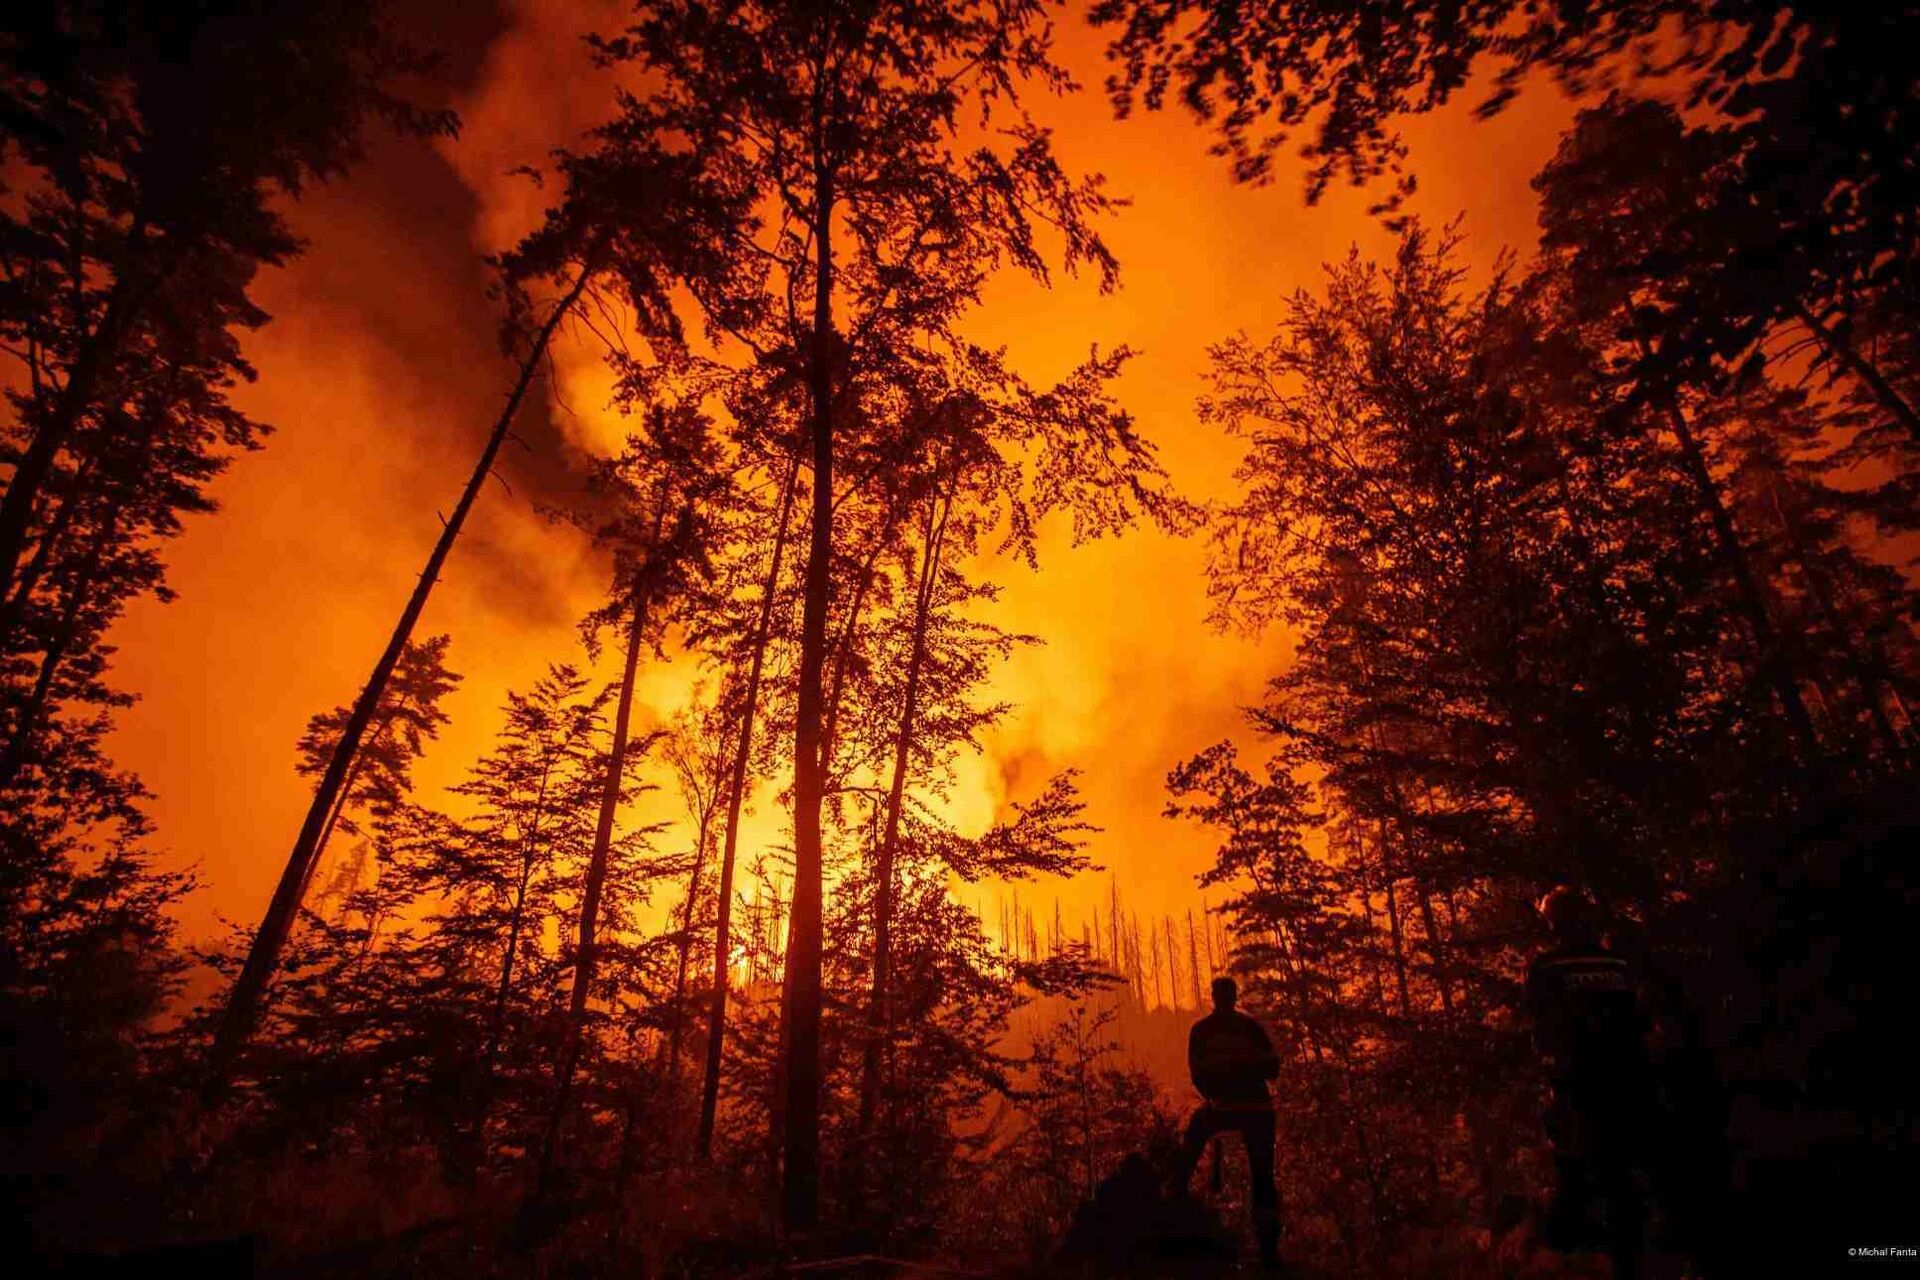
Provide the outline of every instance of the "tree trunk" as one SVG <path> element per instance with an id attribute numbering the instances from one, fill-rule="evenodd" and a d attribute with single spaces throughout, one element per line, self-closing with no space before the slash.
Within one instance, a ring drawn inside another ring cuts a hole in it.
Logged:
<path id="1" fill-rule="evenodd" d="M 820 752 L 823 664 L 831 585 L 834 356 L 832 218 L 834 199 L 830 174 L 823 160 L 816 162 L 814 194 L 815 280 L 810 369 L 812 474 L 812 522 L 805 582 L 795 730 L 793 806 L 794 836 L 794 884 L 790 911 L 782 1013 L 784 1089 L 781 1189 L 782 1224 L 789 1233 L 809 1233 L 817 1222 L 819 1170 L 820 1046 L 822 991 L 823 855 L 821 821 L 823 786 Z"/>
<path id="2" fill-rule="evenodd" d="M 482 1081 L 490 1082 L 496 1069 L 497 1059 L 504 1035 L 504 1026 L 523 925 L 526 895 L 528 890 L 532 865 L 530 860 L 523 863 L 522 875 L 517 885 L 510 917 L 509 932 L 503 955 L 482 1063 Z"/>
<path id="3" fill-rule="evenodd" d="M 574 977 L 556 1080 L 556 1095 L 543 1146 L 536 1191 L 543 1192 L 551 1187 L 560 1132 L 566 1115 L 581 1046 L 584 1020 L 597 962 L 597 919 L 605 882 L 614 825 L 623 784 L 635 678 L 646 625 L 648 603 L 644 583 L 635 583 L 632 617 L 595 834 L 583 890 L 577 929 Z"/>
<path id="4" fill-rule="evenodd" d="M 78 632 L 80 615 L 91 597 L 105 553 L 118 531 L 118 514 L 117 510 L 95 535 L 82 568 L 74 581 L 57 630 L 50 639 L 34 685 L 20 711 L 4 756 L 0 761 L 0 792 L 11 786 L 31 755 L 32 739 L 50 702 L 57 673 Z"/>
<path id="5" fill-rule="evenodd" d="M 1433 910 L 1428 880 L 1420 867 L 1409 865 L 1405 869 L 1408 880 L 1416 896 L 1416 904 L 1420 913 L 1431 978 L 1438 994 L 1443 1015 L 1451 1023 L 1454 1010 L 1452 993 L 1443 952 L 1444 947 Z M 1389 797 L 1393 806 L 1396 831 L 1400 837 L 1402 851 L 1407 849 L 1407 833 L 1413 825 L 1411 812 L 1399 783 L 1396 779 L 1389 782 Z M 1376 750 L 1382 745 L 1377 728 L 1374 734 Z M 1432 804 L 1432 787 L 1428 786 L 1428 804 Z"/>
<path id="6" fill-rule="evenodd" d="M 1384 1016 L 1388 1003 L 1377 948 L 1369 946 L 1367 953 L 1368 962 L 1367 969 L 1371 984 L 1375 1012 Z M 1370 900 L 1370 889 L 1363 884 L 1358 900 L 1361 907 L 1366 936 L 1371 939 L 1375 936 L 1377 927 Z"/>
<path id="7" fill-rule="evenodd" d="M 1724 565 L 1735 584 L 1737 595 L 1768 677 L 1799 746 L 1813 760 L 1819 755 L 1819 742 L 1803 700 L 1782 653 L 1758 583 L 1754 577 L 1742 543 L 1705 460 L 1704 454 L 1676 399 L 1670 391 L 1664 396 L 1669 419 L 1681 448 L 1683 462 L 1711 522 Z"/>
<path id="8" fill-rule="evenodd" d="M 321 865 L 332 835 L 345 809 L 350 802 L 353 790 L 370 752 L 378 746 L 391 724 L 395 713 L 391 712 L 379 719 L 371 735 L 365 741 L 366 750 L 356 752 L 355 758 L 343 781 L 338 794 L 319 837 L 300 889 L 300 899 L 304 902 Z"/>
<path id="9" fill-rule="evenodd" d="M 490 1091 L 504 1032 L 505 1020 L 524 922 L 525 903 L 538 853 L 539 825 L 545 814 L 544 803 L 551 774 L 551 760 L 543 766 L 532 813 L 531 823 L 522 847 L 522 863 L 510 917 L 508 938 L 504 950 L 482 1063 L 481 1084 L 483 1091 Z M 484 1092 L 480 1104 L 485 1105 Z"/>
<path id="10" fill-rule="evenodd" d="M 34 555 L 18 573 L 0 608 L 0 648 L 10 642 L 14 631 L 30 602 L 32 594 L 47 569 L 65 534 L 82 505 L 82 498 L 95 463 L 91 456 L 84 460 L 72 480 L 72 488 L 61 502 L 37 540 Z"/>
<path id="11" fill-rule="evenodd" d="M 882 530 L 863 563 L 860 578 L 849 606 L 839 640 L 832 647 L 834 671 L 825 700 L 821 750 L 823 783 L 831 779 L 846 675 L 852 659 L 852 648 L 859 618 L 876 572 L 877 561 L 891 535 L 894 519 L 891 505 Z"/>
<path id="12" fill-rule="evenodd" d="M 1411 1017 L 1411 1005 L 1402 926 L 1395 887 L 1396 876 L 1388 849 L 1389 848 L 1383 824 L 1377 831 L 1383 885 L 1392 946 L 1392 956 L 1401 1015 L 1402 1019 Z"/>
<path id="13" fill-rule="evenodd" d="M 937 517 L 929 508 L 910 652 L 881 842 L 875 870 L 874 942 L 869 999 L 869 1027 L 863 1054 L 857 1131 L 863 1136 L 870 1132 L 880 1088 L 881 1054 L 891 1035 L 890 999 L 891 923 L 895 869 L 912 740 L 945 532 L 951 512 L 953 495 L 951 484 Z"/>
<path id="14" fill-rule="evenodd" d="M 683 916 L 682 936 L 679 942 L 673 1000 L 673 1018 L 664 1050 L 665 1079 L 670 1085 L 677 1079 L 685 1019 L 685 995 L 691 956 L 694 919 L 709 842 L 711 819 L 711 804 L 705 804 L 697 825 L 695 856 Z"/>
<path id="15" fill-rule="evenodd" d="M 708 1031 L 696 1149 L 703 1160 L 710 1155 L 717 1111 L 717 1097 L 723 1054 L 730 980 L 731 914 L 739 823 L 749 769 L 755 713 L 801 457 L 797 451 L 788 470 L 782 497 L 777 531 L 752 643 L 737 746 L 732 762 L 717 893 L 713 982 L 708 1013 Z"/>
<path id="16" fill-rule="evenodd" d="M 1192 912 L 1190 906 L 1187 910 L 1187 925 L 1189 958 L 1192 981 L 1192 995 L 1196 1011 L 1203 1011 L 1207 1008 L 1200 969 L 1199 955 Z"/>
<path id="17" fill-rule="evenodd" d="M 509 926 L 481 1057 L 471 1070 L 462 1073 L 462 1095 L 455 1125 L 460 1160 L 453 1173 L 459 1186 L 471 1188 L 484 1155 L 484 1145 L 499 1054 L 503 1043 L 506 1017 L 524 924 L 525 905 L 537 853 L 538 828 L 551 769 L 544 767 L 536 796 L 531 826 L 522 847 L 522 863 L 509 916 Z"/>
<path id="18" fill-rule="evenodd" d="M 1316 1117 L 1325 1133 L 1332 1134 L 1340 1127 L 1339 1117 L 1345 1111 L 1354 1132 L 1361 1164 L 1366 1173 L 1370 1200 L 1377 1228 L 1381 1222 L 1381 1190 L 1370 1136 L 1361 1107 L 1350 1105 L 1342 1109 L 1332 1097 L 1326 1034 L 1320 1029 L 1318 1013 L 1306 999 L 1306 967 L 1292 942 L 1277 927 L 1273 932 L 1276 949 L 1289 980 L 1285 986 L 1294 1008 L 1294 1024 L 1299 1033 L 1301 1060 L 1309 1075 Z M 1340 1225 L 1342 1242 L 1351 1257 L 1358 1254 L 1344 1214 L 1330 1204 L 1330 1217 Z M 1332 1052 L 1340 1061 L 1351 1100 L 1354 1065 L 1344 1047 L 1337 1040 Z"/>
<path id="19" fill-rule="evenodd" d="M 1170 916 L 1162 915 L 1162 931 L 1164 935 L 1168 985 L 1171 996 L 1170 1005 L 1175 1011 L 1179 1010 L 1179 990 L 1175 944 L 1175 930 Z"/>
<path id="20" fill-rule="evenodd" d="M 1754 577 L 1743 546 L 1698 442 L 1672 388 L 1662 387 L 1657 393 L 1679 445 L 1683 466 L 1714 531 L 1715 544 L 1724 568 L 1734 583 L 1738 603 L 1759 654 L 1759 661 L 1787 720 L 1790 731 L 1809 762 L 1818 760 L 1820 747 L 1812 721 L 1779 646 L 1759 585 Z M 1638 340 L 1643 355 L 1652 356 L 1651 344 L 1643 337 Z"/>
<path id="21" fill-rule="evenodd" d="M 1201 938 L 1205 953 L 1205 957 L 1210 980 L 1221 975 L 1213 943 L 1214 926 L 1209 906 L 1203 896 L 1203 906 L 1201 920 Z"/>
<path id="22" fill-rule="evenodd" d="M 315 794 L 267 910 L 219 1022 L 210 1056 L 207 1092 L 210 1099 L 225 1091 L 238 1055 L 257 1021 L 261 1003 L 301 903 L 302 893 L 323 827 L 393 672 L 468 515 L 491 470 L 560 321 L 577 302 L 593 273 L 585 264 L 580 275 L 540 328 L 451 517 L 447 520 L 389 640 L 353 708 Z"/>
<path id="23" fill-rule="evenodd" d="M 1414 884 L 1417 895 L 1433 979 L 1439 994 L 1443 1014 L 1450 1023 L 1453 1019 L 1454 1007 L 1451 986 L 1441 938 L 1430 896 L 1423 883 L 1416 878 Z"/>
<path id="24" fill-rule="evenodd" d="M 712 813 L 711 805 L 704 805 L 698 818 L 694 861 L 684 908 L 672 1002 L 672 1018 L 667 1037 L 661 1042 L 655 1065 L 655 1078 L 668 1095 L 668 1104 L 671 1108 L 671 1092 L 677 1081 L 685 1017 L 685 995 L 691 954 L 694 919 L 709 838 Z M 637 1135 L 645 1096 L 638 1071 L 628 1094 L 615 1172 L 615 1245 L 625 1224 L 623 1193 L 630 1180 L 638 1155 Z"/>
<path id="25" fill-rule="evenodd" d="M 1803 305 L 1795 302 L 1794 314 L 1828 353 L 1839 361 L 1913 437 L 1916 443 L 1920 443 L 1920 412 L 1894 389 L 1872 363 L 1860 355 L 1849 341 L 1826 327 Z"/>
<path id="26" fill-rule="evenodd" d="M 1906 745 L 1887 717 L 1884 702 L 1890 683 L 1885 679 L 1886 665 L 1870 661 L 1854 641 L 1855 627 L 1841 616 L 1834 584 L 1819 561 L 1818 550 L 1809 546 L 1801 519 L 1782 498 L 1779 475 L 1769 473 L 1768 493 L 1784 536 L 1806 580 L 1810 596 L 1837 643 L 1861 691 L 1861 699 L 1878 736 L 1893 755 L 1903 754 Z"/>
<path id="27" fill-rule="evenodd" d="M 1083 1197 L 1090 1200 L 1095 1192 L 1097 1160 L 1097 1132 L 1095 1127 L 1089 1066 L 1089 1053 L 1084 1040 L 1084 1029 L 1076 1038 L 1076 1074 L 1081 1103 L 1083 1137 L 1084 1181 Z"/>
<path id="28" fill-rule="evenodd" d="M 48 418 L 37 428 L 15 467 L 4 496 L 0 496 L 0 599 L 11 598 L 18 562 L 29 535 L 35 505 L 57 459 L 95 395 L 128 328 L 158 280 L 140 284 L 138 275 L 123 270 L 116 278 L 99 324 L 87 337 Z M 137 225 L 133 234 L 136 244 L 144 240 L 144 229 Z"/>

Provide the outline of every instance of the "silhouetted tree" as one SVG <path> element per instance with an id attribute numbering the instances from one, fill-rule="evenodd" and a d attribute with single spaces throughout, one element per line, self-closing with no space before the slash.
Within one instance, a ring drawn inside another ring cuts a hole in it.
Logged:
<path id="1" fill-rule="evenodd" d="M 1055 163 L 1047 137 L 1020 109 L 1017 90 L 1023 82 L 1062 87 L 1065 75 L 1049 61 L 1043 9 L 1025 4 L 895 6 L 855 3 L 814 6 L 744 5 L 723 13 L 677 4 L 647 9 L 628 32 L 600 45 L 608 57 L 634 61 L 659 79 L 656 93 L 627 105 L 631 119 L 697 140 L 725 139 L 732 168 L 771 212 L 748 306 L 706 300 L 752 350 L 781 354 L 773 369 L 803 368 L 812 495 L 795 721 L 793 800 L 796 872 L 787 963 L 784 1212 L 788 1228 L 805 1231 L 816 1221 L 818 1186 L 823 852 L 821 835 L 823 691 L 834 536 L 835 461 L 854 447 L 859 374 L 873 353 L 946 338 L 957 312 L 975 299 L 986 271 L 1005 262 L 1045 277 L 1034 231 L 1044 223 L 1061 236 L 1068 266 L 1088 261 L 1110 279 L 1114 263 L 1087 223 L 1108 204 L 1097 184 L 1072 182 Z M 994 116 L 998 131 L 961 138 L 959 111 L 970 100 Z"/>
<path id="2" fill-rule="evenodd" d="M 0 220 L 6 288 L 0 298 L 0 340 L 26 366 L 25 390 L 10 389 L 12 470 L 0 506 L 0 598 L 12 599 L 28 545 L 63 532 L 48 486 L 73 490 L 97 474 L 96 451 L 142 429 L 127 410 L 159 371 L 175 396 L 225 413 L 225 390 L 253 373 L 239 352 L 236 332 L 267 320 L 246 294 L 256 270 L 286 262 L 301 249 L 278 201 L 344 171 L 359 155 L 369 123 L 378 119 L 417 136 L 451 136 L 458 119 L 448 110 L 422 108 L 399 96 L 398 81 L 432 68 L 432 61 L 393 38 L 377 4 L 356 0 L 294 6 L 262 2 L 223 6 L 191 5 L 160 11 L 114 3 L 42 3 L 29 7 L 0 54 L 0 145 L 17 170 L 8 184 L 24 198 Z M 224 443 L 246 445 L 256 427 L 232 414 L 241 435 Z"/>
<path id="3" fill-rule="evenodd" d="M 1848 813 L 1873 864 L 1888 798 L 1877 779 L 1910 768 L 1898 713 L 1911 636 L 1888 622 L 1910 590 L 1836 535 L 1849 501 L 1827 487 L 1826 408 L 1763 377 L 1653 384 L 1615 278 L 1569 268 L 1566 256 L 1589 242 L 1567 232 L 1524 279 L 1503 265 L 1485 288 L 1467 293 L 1449 240 L 1413 225 L 1391 264 L 1350 260 L 1331 268 L 1324 296 L 1297 294 L 1274 338 L 1221 344 L 1203 413 L 1248 438 L 1239 496 L 1214 523 L 1213 591 L 1222 622 L 1299 628 L 1297 656 L 1250 718 L 1279 744 L 1261 779 L 1216 747 L 1174 772 L 1175 809 L 1221 829 L 1220 882 L 1253 886 L 1233 900 L 1237 964 L 1300 1056 L 1295 1124 L 1346 1170 L 1319 1181 L 1321 1210 L 1355 1265 L 1376 1266 L 1417 1228 L 1458 1210 L 1435 1189 L 1457 1178 L 1491 1215 L 1505 1190 L 1524 1183 L 1526 1045 L 1507 1020 L 1534 895 L 1557 879 L 1586 884 L 1672 979 L 1661 1000 L 1693 1029 L 1673 1060 L 1695 1051 L 1750 1073 L 1731 1027 L 1692 1012 L 1694 983 L 1756 1010 L 1788 997 L 1739 931 L 1756 928 L 1791 956 L 1807 945 L 1775 885 L 1825 857 L 1803 832 L 1815 813 Z M 1612 210 L 1619 242 L 1630 236 L 1619 189 L 1594 190 L 1591 204 L 1547 203 L 1556 236 L 1577 214 Z M 1864 1096 L 1879 1086 L 1868 1056 L 1837 1066 Z M 1778 1043 L 1800 1043 L 1796 1016 L 1779 1013 Z M 1872 915 L 1860 880 L 1835 898 Z M 1844 580 L 1843 605 L 1824 615 L 1820 591 Z M 1847 769 L 1802 770 L 1808 747 Z M 1876 1174 L 1849 1185 L 1876 1205 Z M 1805 720 L 1789 735 L 1788 689 Z"/>
<path id="4" fill-rule="evenodd" d="M 737 694 L 736 737 L 732 747 L 716 894 L 712 982 L 708 1010 L 700 1108 L 696 1144 L 703 1159 L 711 1153 L 724 1053 L 733 946 L 731 926 L 740 822 L 750 776 L 756 718 L 786 551 L 800 465 L 799 454 L 792 455 L 783 478 L 756 611 L 735 670 L 743 669 Z"/>
<path id="5" fill-rule="evenodd" d="M 381 702 L 372 719 L 364 743 L 341 786 L 336 803 L 321 832 L 310 867 L 309 886 L 323 861 L 328 842 L 337 829 L 353 837 L 362 831 L 348 810 L 357 809 L 376 821 L 388 814 L 411 790 L 411 767 L 448 721 L 438 702 L 455 688 L 461 678 L 444 665 L 451 636 L 443 635 L 409 644 L 399 660 Z M 314 715 L 299 743 L 298 773 L 310 777 L 323 773 L 351 709 L 343 707 Z"/>
<path id="6" fill-rule="evenodd" d="M 589 638 L 607 626 L 624 633 L 624 656 L 594 843 L 585 872 L 574 942 L 574 982 L 557 1074 L 555 1111 L 542 1159 L 541 1180 L 544 1184 L 552 1172 L 557 1138 L 569 1098 L 587 1006 L 595 980 L 598 914 L 606 884 L 607 860 L 625 782 L 634 688 L 642 646 L 658 645 L 660 635 L 683 606 L 689 581 L 705 572 L 710 531 L 730 500 L 730 478 L 720 466 L 719 448 L 708 419 L 683 405 L 648 410 L 643 430 L 630 435 L 623 455 L 600 466 L 596 476 L 613 502 L 612 512 L 593 523 L 595 542 L 612 553 L 614 582 L 608 603 L 582 624 Z"/>
<path id="7" fill-rule="evenodd" d="M 340 735 L 215 1038 L 210 1079 L 215 1090 L 246 1036 L 299 902 L 316 842 L 390 676 L 561 324 L 595 288 L 611 289 L 634 312 L 642 334 L 670 354 L 680 343 L 679 325 L 669 296 L 674 285 L 710 272 L 716 244 L 724 241 L 741 219 L 736 196 L 710 180 L 699 157 L 662 150 L 651 131 L 618 135 L 610 143 L 611 161 L 603 166 L 560 157 L 572 197 L 554 210 L 540 229 L 496 262 L 508 314 L 503 343 L 518 359 L 518 374 L 461 495 L 397 624 Z M 554 281 L 561 294 L 540 319 L 529 287 L 541 279 Z M 616 201 L 620 216 L 609 218 Z"/>
<path id="8" fill-rule="evenodd" d="M 440 982 L 469 992 L 463 1002 L 485 1013 L 469 1021 L 480 1042 L 464 1075 L 469 1095 L 460 1118 L 475 1148 L 486 1150 L 486 1131 L 503 1062 L 511 1062 L 518 1114 L 529 1120 L 551 1074 L 550 1033 L 538 1032 L 562 999 L 565 969 L 548 938 L 565 935 L 563 903 L 592 854 L 607 757 L 606 706 L 616 694 L 612 685 L 593 691 L 587 677 L 569 665 L 556 665 L 524 694 L 510 694 L 498 744 L 453 791 L 480 806 L 447 843 L 400 867 L 415 892 L 442 903 L 425 921 L 430 931 L 412 949 Z M 532 1142 L 531 1124 L 520 1130 L 520 1142 Z"/>
<path id="9" fill-rule="evenodd" d="M 319 844 L 363 740 L 440 573 L 542 363 L 555 330 L 586 289 L 591 274 L 583 268 L 529 338 L 517 378 L 503 410 L 494 423 L 475 468 L 444 527 L 380 657 L 343 724 L 278 884 L 248 953 L 247 961 L 236 977 L 214 1036 L 208 1077 L 210 1094 L 223 1089 L 230 1071 L 259 1014 L 260 1003 L 303 898 Z"/>

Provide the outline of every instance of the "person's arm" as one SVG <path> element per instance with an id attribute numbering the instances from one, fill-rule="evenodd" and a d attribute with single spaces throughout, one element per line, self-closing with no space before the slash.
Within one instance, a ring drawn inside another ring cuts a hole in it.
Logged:
<path id="1" fill-rule="evenodd" d="M 1200 1059 L 1201 1025 L 1196 1023 L 1190 1031 L 1187 1054 L 1190 1078 L 1196 1090 L 1204 1097 L 1208 1092 Z"/>

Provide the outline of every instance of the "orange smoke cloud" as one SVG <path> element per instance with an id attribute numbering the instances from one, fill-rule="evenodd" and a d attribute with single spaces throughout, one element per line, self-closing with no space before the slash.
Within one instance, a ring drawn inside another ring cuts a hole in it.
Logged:
<path id="1" fill-rule="evenodd" d="M 186 906 L 188 933 L 204 937 L 222 914 L 250 925 L 264 904 L 308 801 L 292 748 L 311 713 L 350 699 L 371 664 L 497 409 L 512 371 L 495 346 L 482 257 L 531 228 L 551 195 L 510 172 L 575 141 L 610 108 L 607 77 L 588 66 L 579 36 L 618 25 L 622 5 L 520 0 L 477 60 L 461 139 L 432 150 L 386 143 L 348 180 L 314 193 L 296 213 L 310 253 L 260 282 L 260 299 L 277 320 L 247 342 L 262 377 L 241 403 L 279 429 L 264 453 L 240 459 L 215 489 L 223 510 L 194 522 L 170 551 L 177 604 L 138 604 L 116 630 L 118 680 L 142 699 L 123 715 L 114 750 L 156 793 L 153 811 L 169 860 L 200 865 L 206 888 Z M 1091 849 L 1132 901 L 1184 908 L 1210 855 L 1206 835 L 1162 819 L 1164 773 L 1175 760 L 1225 736 L 1250 741 L 1238 710 L 1288 658 L 1288 636 L 1222 637 L 1205 624 L 1204 546 L 1147 529 L 1074 549 L 1064 528 L 1046 529 L 1038 573 L 1007 563 L 974 566 L 1005 584 L 994 621 L 1048 641 L 1005 664 L 990 692 L 1020 706 L 963 768 L 950 807 L 962 829 L 978 830 L 1061 767 L 1080 766 L 1089 819 L 1103 829 Z M 1194 418 L 1209 344 L 1235 331 L 1266 332 L 1294 288 L 1315 286 L 1322 261 L 1390 245 L 1359 193 L 1340 190 L 1308 210 L 1291 175 L 1261 189 L 1235 187 L 1198 126 L 1178 112 L 1115 122 L 1098 91 L 1037 105 L 1071 168 L 1102 171 L 1132 204 L 1107 230 L 1124 267 L 1121 291 L 1101 298 L 1091 280 L 1060 280 L 1050 292 L 1020 277 L 994 281 L 971 330 L 1035 383 L 1061 376 L 1095 344 L 1139 349 L 1118 390 L 1183 491 L 1200 500 L 1228 493 L 1239 445 Z M 520 428 L 531 449 L 509 457 L 454 556 L 419 634 L 453 633 L 452 665 L 467 678 L 447 707 L 454 722 L 416 775 L 429 802 L 487 746 L 506 690 L 527 686 L 551 660 L 578 660 L 574 621 L 598 597 L 602 568 L 579 534 L 540 518 L 534 502 L 568 491 L 570 454 L 611 449 L 621 432 L 592 343 L 576 337 L 555 351 L 560 378 Z M 1411 209 L 1438 223 L 1465 209 L 1470 258 L 1484 266 L 1502 246 L 1532 247 L 1534 203 L 1526 181 L 1547 157 L 1571 109 L 1541 92 L 1489 125 L 1469 125 L 1462 110 L 1415 122 L 1407 133 L 1423 186 Z M 687 658 L 649 670 L 639 691 L 644 718 L 665 720 L 689 698 L 700 672 Z M 1100 83 L 1099 38 L 1074 20 L 1061 28 L 1063 58 L 1085 84 Z M 1043 901 L 1057 894 L 1069 922 L 1105 900 L 1105 874 L 1024 892 Z M 777 838 L 780 821 L 763 795 L 742 847 Z"/>

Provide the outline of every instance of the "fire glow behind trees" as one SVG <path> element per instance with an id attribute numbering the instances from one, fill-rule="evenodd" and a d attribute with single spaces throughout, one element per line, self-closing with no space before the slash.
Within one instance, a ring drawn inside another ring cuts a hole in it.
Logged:
<path id="1" fill-rule="evenodd" d="M 1889 1163 L 1914 1114 L 1870 1009 L 1907 992 L 1886 944 L 1915 890 L 1890 857 L 1910 823 L 1920 657 L 1910 576 L 1920 395 L 1910 73 L 1889 61 L 1920 16 L 1714 0 L 1565 7 L 1014 0 L 430 4 L 43 5 L 0 45 L 0 339 L 9 354 L 0 528 L 0 1004 L 9 1122 L 1 1164 L 36 1249 L 251 1233 L 299 1264 L 378 1247 L 418 1274 L 469 1256 L 659 1272 L 878 1250 L 993 1269 L 1055 1251 L 1099 1181 L 1167 1137 L 1188 1102 L 1177 1049 L 1209 976 L 1231 971 L 1275 1040 L 1289 1246 L 1308 1274 L 1400 1275 L 1490 1265 L 1483 1229 L 1547 1185 L 1518 978 L 1543 936 L 1527 905 L 1554 881 L 1585 887 L 1646 979 L 1663 1072 L 1653 1244 L 1715 1276 L 1796 1242 L 1784 1205 L 1864 1228 L 1899 1199 Z M 1776 1225 L 1733 1244 L 1711 1229 L 1729 1212 Z M 88 1228 L 87 1203 L 138 1206 Z"/>

